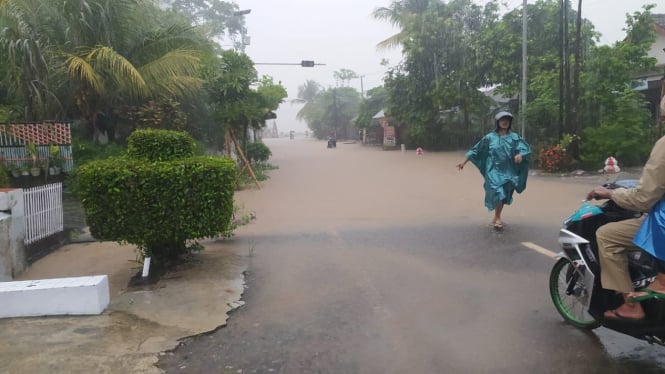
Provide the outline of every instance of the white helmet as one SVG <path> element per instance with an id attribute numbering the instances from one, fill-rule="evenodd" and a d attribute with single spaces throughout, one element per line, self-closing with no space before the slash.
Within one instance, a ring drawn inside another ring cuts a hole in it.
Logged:
<path id="1" fill-rule="evenodd" d="M 500 119 L 508 117 L 510 121 L 509 129 L 510 128 L 512 124 L 513 116 L 512 114 L 506 111 L 501 111 L 495 115 L 495 124 L 498 129 L 499 121 Z"/>

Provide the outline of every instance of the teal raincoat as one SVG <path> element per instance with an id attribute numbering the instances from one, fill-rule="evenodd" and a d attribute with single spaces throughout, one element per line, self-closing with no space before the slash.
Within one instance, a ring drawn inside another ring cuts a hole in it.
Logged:
<path id="1" fill-rule="evenodd" d="M 484 179 L 485 201 L 485 206 L 491 211 L 495 209 L 499 202 L 506 204 L 511 204 L 514 190 L 520 193 L 526 188 L 531 150 L 529 144 L 516 133 L 511 131 L 502 136 L 494 131 L 482 137 L 466 154 L 466 158 L 478 168 Z M 522 161 L 519 165 L 513 161 L 516 154 L 522 155 Z"/>

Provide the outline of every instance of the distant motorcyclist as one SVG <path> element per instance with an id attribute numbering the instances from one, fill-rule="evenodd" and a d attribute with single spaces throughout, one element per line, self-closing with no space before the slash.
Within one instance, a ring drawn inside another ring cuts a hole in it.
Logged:
<path id="1" fill-rule="evenodd" d="M 336 147 L 336 137 L 334 132 L 329 135 L 327 140 L 328 142 L 328 148 L 331 148 Z"/>
<path id="2" fill-rule="evenodd" d="M 624 209 L 650 213 L 637 218 L 608 223 L 600 227 L 596 232 L 601 270 L 601 281 L 603 288 L 617 291 L 623 294 L 625 303 L 616 309 L 605 311 L 604 318 L 640 320 L 646 316 L 639 302 L 631 302 L 631 297 L 643 295 L 635 292 L 628 268 L 627 251 L 639 247 L 660 260 L 665 260 L 665 136 L 656 142 L 646 163 L 637 187 L 629 189 L 609 189 L 602 187 L 596 187 L 587 195 L 587 199 L 610 199 Z M 648 286 L 648 290 L 665 294 L 665 268 L 660 264 L 655 282 Z"/>

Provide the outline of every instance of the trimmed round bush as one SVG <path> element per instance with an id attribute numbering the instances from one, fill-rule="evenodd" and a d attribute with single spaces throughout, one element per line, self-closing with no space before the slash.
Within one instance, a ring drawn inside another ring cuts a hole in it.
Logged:
<path id="1" fill-rule="evenodd" d="M 272 155 L 270 150 L 264 143 L 260 142 L 255 142 L 247 145 L 246 155 L 249 162 L 267 162 L 271 155 Z"/>
<path id="2" fill-rule="evenodd" d="M 192 157 L 195 144 L 191 137 L 185 133 L 165 130 L 148 130 L 136 130 L 130 137 L 129 155 L 88 162 L 80 167 L 77 174 L 77 190 L 82 200 L 87 222 L 93 236 L 99 240 L 108 240 L 137 245 L 144 256 L 150 256 L 157 265 L 165 263 L 199 246 L 195 240 L 222 235 L 230 225 L 234 211 L 234 200 L 236 165 L 232 159 L 221 157 Z"/>

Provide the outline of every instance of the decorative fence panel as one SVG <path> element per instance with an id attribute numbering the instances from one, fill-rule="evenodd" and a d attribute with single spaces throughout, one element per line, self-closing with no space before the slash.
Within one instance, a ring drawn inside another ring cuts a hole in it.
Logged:
<path id="1" fill-rule="evenodd" d="M 62 190 L 62 183 L 54 183 L 24 190 L 24 200 L 26 224 L 26 230 L 24 242 L 26 245 L 63 231 L 64 229 L 63 211 Z"/>
<path id="2" fill-rule="evenodd" d="M 62 168 L 63 171 L 68 172 L 73 169 L 73 161 L 71 141 L 71 129 L 69 123 L 49 122 L 44 123 L 18 124 L 0 125 L 0 161 L 8 166 L 20 167 L 33 161 L 28 154 L 25 146 L 29 143 L 34 143 L 37 147 L 39 155 L 39 161 L 43 162 L 49 159 L 50 153 L 49 147 L 53 145 L 57 146 L 64 161 Z"/>

